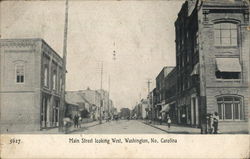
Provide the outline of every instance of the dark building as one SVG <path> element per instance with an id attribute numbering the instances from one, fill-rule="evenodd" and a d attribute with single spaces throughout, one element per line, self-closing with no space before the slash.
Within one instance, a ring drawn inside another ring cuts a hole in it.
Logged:
<path id="1" fill-rule="evenodd" d="M 177 117 L 178 112 L 176 104 L 176 100 L 177 84 L 177 79 L 176 68 L 175 68 L 165 77 L 164 82 L 165 80 L 165 99 L 166 107 L 165 105 L 165 111 L 170 118 L 171 118 L 172 123 L 177 123 L 178 120 Z M 164 110 L 164 109 L 162 110 L 163 112 Z"/>
<path id="2" fill-rule="evenodd" d="M 167 75 L 175 68 L 171 66 L 165 66 L 160 72 L 156 78 L 156 86 L 154 94 L 155 98 L 154 103 L 156 103 L 156 105 L 154 107 L 154 114 L 156 114 L 152 116 L 155 116 L 157 119 L 160 116 L 166 117 L 166 109 L 168 109 L 168 106 L 166 102 L 167 97 L 166 90 L 167 85 L 166 80 Z"/>
<path id="3" fill-rule="evenodd" d="M 247 29 L 249 25 L 249 4 L 243 0 L 208 0 L 204 1 L 198 0 L 186 0 L 181 9 L 175 22 L 176 34 L 176 52 L 177 92 L 177 112 L 178 123 L 198 127 L 206 124 L 206 114 L 211 113 L 218 112 L 220 120 L 220 131 L 228 128 L 237 131 L 247 130 L 249 111 L 249 57 L 249 32 Z"/>
<path id="4" fill-rule="evenodd" d="M 128 108 L 121 108 L 120 113 L 120 115 L 122 119 L 126 119 L 130 117 L 130 109 Z"/>

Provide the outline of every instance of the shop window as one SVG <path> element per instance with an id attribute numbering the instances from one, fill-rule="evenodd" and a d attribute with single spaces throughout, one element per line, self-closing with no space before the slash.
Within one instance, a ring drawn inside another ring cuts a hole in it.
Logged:
<path id="1" fill-rule="evenodd" d="M 17 64 L 15 67 L 16 74 L 15 78 L 16 76 L 16 83 L 24 83 L 25 75 L 25 68 L 23 64 Z"/>
<path id="2" fill-rule="evenodd" d="M 237 33 L 238 35 L 237 29 L 237 25 L 233 23 L 218 23 L 214 25 L 214 35 L 215 45 L 218 46 L 237 46 Z"/>
<path id="3" fill-rule="evenodd" d="M 223 96 L 225 97 L 221 97 L 217 98 L 218 107 L 219 119 L 222 120 L 243 120 L 243 111 L 242 98 L 233 96 Z"/>

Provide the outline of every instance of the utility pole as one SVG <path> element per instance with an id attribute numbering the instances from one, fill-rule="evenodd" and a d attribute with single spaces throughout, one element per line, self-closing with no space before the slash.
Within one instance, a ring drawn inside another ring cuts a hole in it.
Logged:
<path id="1" fill-rule="evenodd" d="M 149 113 L 151 109 L 150 98 L 150 84 L 152 83 L 150 79 L 149 78 L 147 82 L 148 86 L 148 120 L 149 118 Z"/>
<path id="2" fill-rule="evenodd" d="M 101 81 L 100 90 L 101 94 L 100 107 L 100 119 L 99 123 L 102 124 L 102 109 L 103 103 L 102 90 L 102 84 L 103 70 L 103 61 L 101 64 Z"/>
<path id="3" fill-rule="evenodd" d="M 59 132 L 63 132 L 64 131 L 63 129 L 64 125 L 63 120 L 65 113 L 65 96 L 66 80 L 66 66 L 67 50 L 67 39 L 68 23 L 68 0 L 66 0 L 65 7 L 65 20 L 64 33 L 63 50 L 63 57 L 62 78 L 62 83 L 61 100 L 59 110 Z"/>
<path id="4" fill-rule="evenodd" d="M 201 19 L 201 20 L 198 24 L 198 31 L 199 49 L 199 72 L 200 90 L 199 104 L 200 110 L 200 116 L 201 134 L 207 134 L 207 117 L 206 119 L 207 113 L 207 105 L 206 88 L 206 75 L 205 60 L 203 48 L 204 46 L 202 41 L 204 40 L 202 36 L 203 26 L 203 19 Z M 198 11 L 199 15 L 197 16 L 203 17 L 202 12 Z"/>
<path id="5" fill-rule="evenodd" d="M 148 85 L 148 97 L 150 93 L 150 84 L 152 83 L 151 80 L 152 79 L 148 79 L 147 83 Z"/>
<path id="6" fill-rule="evenodd" d="M 109 74 L 108 83 L 108 118 L 110 114 L 110 76 Z"/>

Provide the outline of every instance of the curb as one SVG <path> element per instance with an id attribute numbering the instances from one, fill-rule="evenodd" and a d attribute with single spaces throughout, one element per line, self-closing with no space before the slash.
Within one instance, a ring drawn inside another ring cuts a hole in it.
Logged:
<path id="1" fill-rule="evenodd" d="M 148 125 L 155 128 L 165 132 L 168 133 L 169 133 L 169 132 L 163 129 L 158 127 L 151 124 L 150 124 L 143 122 L 142 121 L 143 124 Z"/>

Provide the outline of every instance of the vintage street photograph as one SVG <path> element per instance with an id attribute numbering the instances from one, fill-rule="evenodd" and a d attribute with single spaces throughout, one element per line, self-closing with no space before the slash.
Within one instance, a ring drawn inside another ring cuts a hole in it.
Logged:
<path id="1" fill-rule="evenodd" d="M 1 134 L 198 134 L 208 134 L 212 135 L 229 134 L 249 134 L 250 100 L 249 82 L 250 76 L 249 54 L 250 49 L 249 0 L 99 0 L 28 0 L 13 1 L 9 0 L 1 0 L 0 5 L 0 116 Z"/>

